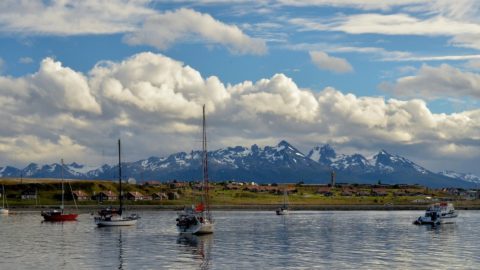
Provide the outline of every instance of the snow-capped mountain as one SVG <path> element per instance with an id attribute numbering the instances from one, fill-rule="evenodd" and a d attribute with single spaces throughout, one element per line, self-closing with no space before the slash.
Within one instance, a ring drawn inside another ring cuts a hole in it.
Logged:
<path id="1" fill-rule="evenodd" d="M 210 178 L 215 181 L 234 180 L 264 182 L 285 182 L 328 183 L 330 179 L 330 172 L 335 170 L 338 182 L 375 183 L 379 181 L 383 183 L 414 183 L 434 187 L 452 186 L 469 187 L 480 182 L 480 178 L 473 175 L 449 172 L 439 173 L 434 173 L 401 156 L 389 153 L 383 149 L 369 158 L 359 154 L 338 154 L 330 145 L 316 146 L 305 155 L 286 141 L 281 141 L 275 146 L 260 147 L 256 145 L 249 147 L 236 146 L 224 148 L 209 152 L 209 168 Z M 199 180 L 202 176 L 201 163 L 202 151 L 192 151 L 175 153 L 165 157 L 153 157 L 133 162 L 124 162 L 122 168 L 126 177 L 134 177 L 140 182 L 148 180 Z M 75 163 L 65 164 L 63 172 L 65 178 L 90 179 L 116 179 L 118 168 L 116 164 L 112 165 L 105 164 L 99 167 L 91 167 Z M 21 170 L 10 166 L 0 167 L 0 177 L 12 177 L 55 178 L 61 177 L 62 165 L 55 163 L 42 166 L 32 163 Z"/>
<path id="2" fill-rule="evenodd" d="M 439 174 L 455 179 L 461 179 L 465 181 L 474 183 L 479 184 L 480 184 L 480 177 L 475 175 L 471 173 L 461 173 L 449 170 L 444 170 L 446 171 L 439 172 Z"/>

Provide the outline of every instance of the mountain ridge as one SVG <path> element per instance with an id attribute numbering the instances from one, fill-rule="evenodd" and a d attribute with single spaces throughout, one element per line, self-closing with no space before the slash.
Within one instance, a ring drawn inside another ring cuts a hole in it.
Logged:
<path id="1" fill-rule="evenodd" d="M 209 172 L 213 181 L 235 180 L 244 181 L 253 181 L 261 183 L 284 182 L 329 183 L 331 170 L 336 172 L 337 182 L 360 183 L 375 183 L 379 182 L 391 184 L 419 184 L 431 187 L 473 187 L 480 183 L 480 177 L 474 175 L 448 171 L 437 173 L 431 171 L 399 155 L 392 154 L 383 149 L 369 158 L 357 153 L 349 155 L 345 154 L 337 154 L 333 147 L 327 144 L 314 146 L 306 155 L 283 139 L 275 146 L 266 146 L 262 148 L 255 144 L 250 147 L 236 146 L 209 151 Z M 141 182 L 147 180 L 159 180 L 163 181 L 175 179 L 188 181 L 201 179 L 201 151 L 193 150 L 189 152 L 177 152 L 164 157 L 158 157 L 154 156 L 136 161 L 121 163 L 125 175 L 135 178 Z M 0 177 L 61 178 L 61 165 L 57 163 L 41 165 L 34 163 L 30 163 L 23 169 L 7 166 L 0 168 Z M 90 167 L 73 162 L 65 165 L 63 174 L 65 178 L 81 179 L 115 179 L 118 168 L 116 164 L 112 165 L 105 164 L 98 167 Z"/>

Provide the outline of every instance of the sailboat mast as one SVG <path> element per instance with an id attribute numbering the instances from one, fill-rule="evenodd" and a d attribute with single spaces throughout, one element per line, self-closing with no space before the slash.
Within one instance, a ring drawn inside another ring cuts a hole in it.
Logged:
<path id="1" fill-rule="evenodd" d="M 122 192 L 122 179 L 121 162 L 121 143 L 119 138 L 118 141 L 118 159 L 119 177 L 119 189 L 120 189 L 119 193 L 119 197 L 120 205 L 119 213 L 121 216 L 123 209 L 123 202 L 122 197 L 123 199 Z"/>
<path id="2" fill-rule="evenodd" d="M 202 147 L 203 153 L 203 187 L 204 191 L 203 198 L 203 202 L 206 208 L 206 211 L 209 212 L 210 208 L 208 200 L 209 187 L 208 172 L 208 160 L 207 143 L 206 126 L 205 105 L 203 105 L 203 123 L 202 127 L 203 131 L 203 143 Z"/>
<path id="3" fill-rule="evenodd" d="M 2 194 L 3 204 L 2 208 L 5 208 L 5 191 L 3 183 L 2 186 Z"/>
<path id="4" fill-rule="evenodd" d="M 61 162 L 61 175 L 62 183 L 61 181 L 62 191 L 62 200 L 61 209 L 63 213 L 64 205 L 64 170 L 63 172 L 64 166 L 64 162 L 62 157 Z"/>

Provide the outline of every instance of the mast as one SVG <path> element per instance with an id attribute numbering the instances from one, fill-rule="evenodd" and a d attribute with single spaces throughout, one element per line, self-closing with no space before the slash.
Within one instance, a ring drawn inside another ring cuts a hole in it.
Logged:
<path id="1" fill-rule="evenodd" d="M 2 186 L 2 194 L 3 204 L 2 208 L 5 208 L 5 191 L 3 183 Z"/>
<path id="2" fill-rule="evenodd" d="M 61 175 L 62 183 L 61 181 L 62 191 L 62 198 L 61 209 L 63 213 L 64 205 L 64 170 L 63 172 L 64 166 L 64 161 L 62 157 L 61 162 Z"/>
<path id="3" fill-rule="evenodd" d="M 119 211 L 119 215 L 122 215 L 123 207 L 123 202 L 122 197 L 123 199 L 122 192 L 122 183 L 121 176 L 122 178 L 121 169 L 121 143 L 119 138 L 118 141 L 118 159 L 119 177 L 119 188 L 120 190 L 119 195 L 120 207 Z"/>
<path id="4" fill-rule="evenodd" d="M 210 209 L 209 202 L 209 195 L 208 197 L 209 191 L 208 169 L 208 160 L 207 143 L 206 126 L 205 105 L 203 105 L 203 122 L 202 126 L 203 132 L 203 141 L 202 145 L 203 155 L 203 160 L 202 164 L 203 168 L 203 194 L 202 198 L 207 212 L 208 214 Z"/>

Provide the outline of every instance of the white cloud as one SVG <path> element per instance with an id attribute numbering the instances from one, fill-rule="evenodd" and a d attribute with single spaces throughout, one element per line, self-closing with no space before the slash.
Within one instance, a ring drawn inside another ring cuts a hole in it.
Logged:
<path id="1" fill-rule="evenodd" d="M 148 45 L 163 50 L 178 42 L 204 42 L 210 45 L 224 45 L 232 52 L 238 54 L 266 54 L 267 48 L 265 40 L 248 36 L 237 26 L 224 23 L 215 19 L 208 14 L 184 8 L 174 11 L 167 11 L 162 13 L 150 7 L 151 0 L 123 0 L 101 1 L 92 0 L 80 1 L 65 0 L 45 1 L 21 1 L 8 0 L 0 2 L 0 33 L 18 33 L 22 35 L 51 35 L 55 36 L 120 34 L 125 34 L 124 39 L 130 45 Z"/>
<path id="2" fill-rule="evenodd" d="M 142 21 L 144 17 L 153 14 L 153 10 L 147 7 L 149 0 L 123 0 L 101 1 L 90 0 L 82 1 L 23 1 L 8 0 L 0 2 L 0 32 L 46 35 L 70 35 L 93 34 L 104 34 L 121 33 L 131 31 L 135 29 L 137 24 Z"/>
<path id="3" fill-rule="evenodd" d="M 349 62 L 345 59 L 331 56 L 324 52 L 318 51 L 312 51 L 310 52 L 309 52 L 311 60 L 319 69 L 327 70 L 332 71 L 336 73 L 345 73 L 352 72 L 353 68 Z"/>
<path id="4" fill-rule="evenodd" d="M 365 10 L 389 10 L 395 7 L 424 3 L 424 1 L 420 0 L 398 0 L 394 1 L 374 0 L 364 1 L 366 0 L 281 0 L 279 1 L 282 5 L 291 6 L 324 6 L 343 7 L 347 7 Z"/>
<path id="5" fill-rule="evenodd" d="M 33 63 L 33 59 L 29 57 L 22 57 L 18 60 L 19 62 L 20 63 L 25 64 L 29 64 Z"/>
<path id="6" fill-rule="evenodd" d="M 449 157 L 459 157 L 465 149 L 480 147 L 480 110 L 471 110 L 453 114 L 433 113 L 424 101 L 418 99 L 402 100 L 379 97 L 359 97 L 328 87 L 319 92 L 301 88 L 292 79 L 280 73 L 254 82 L 247 81 L 233 85 L 225 85 L 216 77 L 203 78 L 199 72 L 184 64 L 159 54 L 141 53 L 119 62 L 100 62 L 86 76 L 73 70 L 50 58 L 44 59 L 37 73 L 17 78 L 0 76 L 0 151 L 0 162 L 7 164 L 13 160 L 24 162 L 36 161 L 41 163 L 57 161 L 62 155 L 72 160 L 93 164 L 113 161 L 116 137 L 124 137 L 126 160 L 134 160 L 154 155 L 158 156 L 181 150 L 198 149 L 200 134 L 201 105 L 207 103 L 209 133 L 211 149 L 228 145 L 257 143 L 272 144 L 281 139 L 289 139 L 295 144 L 304 149 L 320 142 L 335 142 L 351 148 L 375 151 L 380 147 L 408 149 L 418 158 L 429 159 L 431 155 L 443 154 L 445 165 Z M 454 85 L 464 85 L 466 80 L 470 80 L 470 88 L 476 83 L 477 77 L 443 66 L 436 68 L 425 66 L 415 75 L 420 77 L 438 69 L 448 75 L 445 80 L 459 80 Z M 479 154 L 471 154 L 464 159 L 480 158 Z M 102 149 L 105 153 L 108 160 L 102 159 Z M 73 99 L 68 96 L 80 95 Z"/>
<path id="7" fill-rule="evenodd" d="M 223 23 L 206 14 L 189 9 L 184 8 L 174 11 L 170 11 L 152 16 L 148 17 L 140 29 L 125 36 L 125 41 L 132 45 L 147 44 L 162 50 L 169 48 L 172 44 L 182 40 L 196 38 L 209 43 L 225 45 L 231 51 L 238 54 L 264 54 L 267 50 L 265 42 L 263 40 L 252 38 L 245 34 L 236 26 Z"/>
<path id="8" fill-rule="evenodd" d="M 383 83 L 381 86 L 384 90 L 389 91 L 398 96 L 405 97 L 420 97 L 428 99 L 433 99 L 449 97 L 463 97 L 467 96 L 476 98 L 480 98 L 480 75 L 476 73 L 466 72 L 446 64 L 443 64 L 438 67 L 433 67 L 428 65 L 424 65 L 418 70 L 417 74 L 410 76 L 402 77 L 396 80 L 395 84 Z"/>
<path id="9" fill-rule="evenodd" d="M 4 61 L 1 57 L 0 59 L 0 74 L 2 74 L 4 70 L 5 66 L 5 62 Z"/>
<path id="10" fill-rule="evenodd" d="M 336 17 L 333 21 L 326 23 L 317 22 L 306 19 L 291 19 L 290 22 L 302 26 L 308 30 L 333 31 L 340 31 L 352 34 L 372 34 L 395 35 L 416 35 L 439 36 L 453 36 L 469 34 L 480 34 L 480 24 L 466 22 L 453 20 L 445 17 L 438 16 L 425 19 L 419 19 L 407 14 L 383 14 L 367 13 L 361 14 Z"/>

